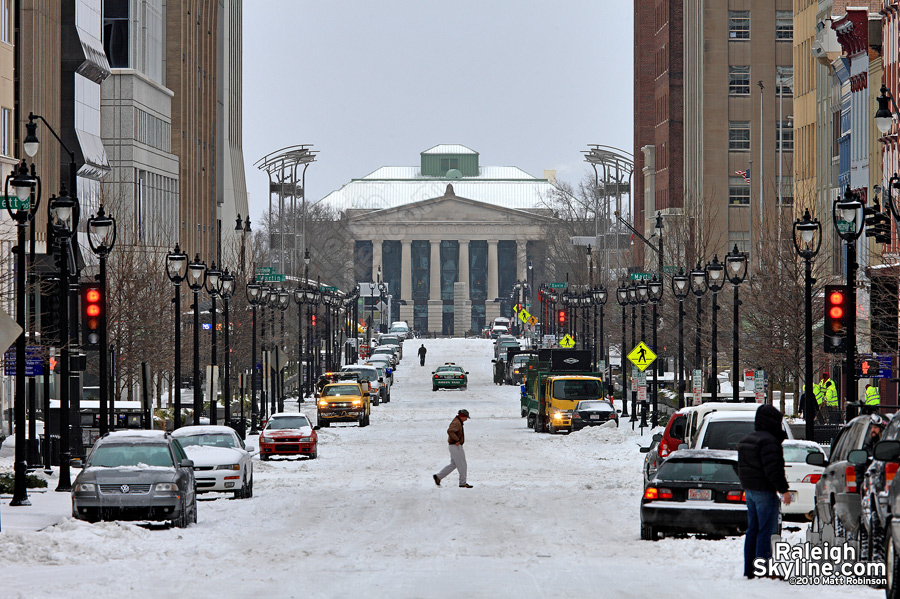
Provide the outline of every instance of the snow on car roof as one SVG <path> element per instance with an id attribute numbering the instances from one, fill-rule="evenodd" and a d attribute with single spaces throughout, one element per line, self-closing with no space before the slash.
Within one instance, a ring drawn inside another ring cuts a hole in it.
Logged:
<path id="1" fill-rule="evenodd" d="M 288 417 L 292 417 L 301 416 L 306 417 L 306 414 L 299 412 L 280 412 L 272 415 L 269 419 L 283 416 Z M 348 384 L 346 383 L 340 383 L 343 384 Z"/>
<path id="2" fill-rule="evenodd" d="M 230 427 L 214 425 L 188 425 L 175 430 L 172 434 L 175 437 L 200 434 L 211 434 L 234 433 L 234 430 Z"/>
<path id="3" fill-rule="evenodd" d="M 819 450 L 824 451 L 821 445 L 813 441 L 806 440 L 800 439 L 787 439 L 782 442 L 782 446 L 790 446 L 805 447 L 814 448 Z"/>
<path id="4" fill-rule="evenodd" d="M 669 455 L 667 459 L 679 458 L 684 459 L 720 459 L 732 461 L 737 461 L 737 451 L 718 450 L 708 449 L 686 449 L 682 450 L 677 450 Z"/>
<path id="5" fill-rule="evenodd" d="M 108 433 L 103 439 L 111 439 L 136 438 L 156 439 L 160 440 L 165 439 L 166 433 L 165 431 L 150 430 L 125 430 L 121 431 L 116 431 Z"/>

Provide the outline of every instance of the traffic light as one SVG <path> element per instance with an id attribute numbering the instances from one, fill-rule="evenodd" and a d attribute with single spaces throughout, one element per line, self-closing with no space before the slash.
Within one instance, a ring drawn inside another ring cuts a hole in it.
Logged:
<path id="1" fill-rule="evenodd" d="M 93 284 L 84 285 L 82 292 L 82 348 L 85 350 L 96 350 L 100 349 L 100 328 L 102 324 L 102 320 L 105 316 L 102 309 L 102 292 L 99 285 Z"/>
<path id="2" fill-rule="evenodd" d="M 847 349 L 847 329 L 848 319 L 854 316 L 848 313 L 847 306 L 848 287 L 841 285 L 825 285 L 825 303 L 824 352 L 829 353 L 845 353 Z"/>
<path id="3" fill-rule="evenodd" d="M 561 327 L 566 325 L 566 311 L 564 310 L 558 310 L 558 322 Z"/>
<path id="4" fill-rule="evenodd" d="M 316 316 L 317 315 L 313 314 L 311 316 L 311 325 L 312 327 L 316 327 Z"/>
<path id="5" fill-rule="evenodd" d="M 880 205 L 876 200 L 871 207 L 868 206 L 864 207 L 865 224 L 866 228 L 865 233 L 867 237 L 874 237 L 876 243 L 889 244 L 891 240 L 890 231 L 891 228 L 889 215 L 880 211 Z"/>

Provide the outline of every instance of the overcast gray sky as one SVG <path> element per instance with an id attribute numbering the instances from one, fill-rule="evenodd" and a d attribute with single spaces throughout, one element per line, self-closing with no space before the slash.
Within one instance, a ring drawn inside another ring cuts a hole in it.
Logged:
<path id="1" fill-rule="evenodd" d="M 320 153 L 307 172 L 307 199 L 318 200 L 331 191 L 382 166 L 418 165 L 420 151 L 440 143 L 459 143 L 480 152 L 481 165 L 518 166 L 539 178 L 545 169 L 557 169 L 559 179 L 577 182 L 587 170 L 580 152 L 593 142 L 632 149 L 633 4 L 608 0 L 457 0 L 449 4 L 424 0 L 244 0 L 243 144 L 252 219 L 257 222 L 268 206 L 267 177 L 251 165 L 265 154 L 291 144 L 312 144 Z"/>

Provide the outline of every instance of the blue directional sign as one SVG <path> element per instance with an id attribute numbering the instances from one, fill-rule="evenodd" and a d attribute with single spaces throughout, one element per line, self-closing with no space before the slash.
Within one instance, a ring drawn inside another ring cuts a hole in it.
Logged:
<path id="1" fill-rule="evenodd" d="M 857 378 L 892 378 L 892 357 L 886 355 L 864 354 L 859 354 L 857 358 Z"/>
<path id="2" fill-rule="evenodd" d="M 43 358 L 41 346 L 26 346 L 25 376 L 39 376 L 43 375 Z M 4 374 L 7 376 L 16 376 L 16 352 L 14 347 L 4 353 Z"/>

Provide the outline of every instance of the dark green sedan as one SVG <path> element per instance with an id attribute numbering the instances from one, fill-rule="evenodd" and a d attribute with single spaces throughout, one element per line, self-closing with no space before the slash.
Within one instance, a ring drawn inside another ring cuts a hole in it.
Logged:
<path id="1" fill-rule="evenodd" d="M 453 363 L 447 363 L 438 367 L 433 373 L 433 392 L 441 388 L 448 389 L 450 388 L 467 389 L 467 376 L 468 372 L 463 370 L 463 368 Z"/>

